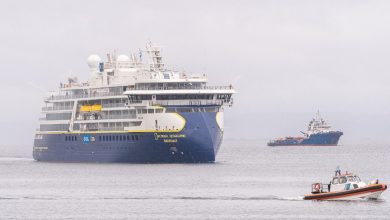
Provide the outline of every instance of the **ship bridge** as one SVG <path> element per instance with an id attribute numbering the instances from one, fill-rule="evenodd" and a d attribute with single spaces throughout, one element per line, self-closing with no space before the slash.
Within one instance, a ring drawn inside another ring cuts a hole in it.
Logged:
<path id="1" fill-rule="evenodd" d="M 235 91 L 232 86 L 206 86 L 204 87 L 191 89 L 187 88 L 183 89 L 176 88 L 172 89 L 130 89 L 123 93 L 127 96 L 129 100 L 128 105 L 136 105 L 141 106 L 145 105 L 176 106 L 231 106 L 233 103 L 232 95 Z"/>

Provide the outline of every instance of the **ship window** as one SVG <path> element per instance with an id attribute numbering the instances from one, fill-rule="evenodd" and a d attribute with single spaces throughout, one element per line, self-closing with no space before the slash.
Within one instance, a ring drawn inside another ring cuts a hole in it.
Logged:
<path id="1" fill-rule="evenodd" d="M 65 136 L 65 141 L 68 141 L 68 136 Z"/>
<path id="2" fill-rule="evenodd" d="M 347 177 L 349 182 L 354 182 L 355 181 L 354 177 L 350 176 Z"/>
<path id="3" fill-rule="evenodd" d="M 103 140 L 102 139 L 101 135 L 100 137 L 99 135 L 99 141 Z"/>
<path id="4" fill-rule="evenodd" d="M 145 114 L 147 113 L 147 109 L 142 109 L 142 113 Z"/>
<path id="5" fill-rule="evenodd" d="M 353 184 L 354 188 L 357 189 L 358 187 L 358 185 L 357 184 Z"/>
<path id="6" fill-rule="evenodd" d="M 211 108 L 205 108 L 205 111 L 208 112 L 218 112 L 218 108 L 214 107 L 209 107 Z"/>
<path id="7" fill-rule="evenodd" d="M 191 108 L 177 108 L 177 111 L 180 112 L 193 112 L 193 109 Z"/>
<path id="8" fill-rule="evenodd" d="M 75 136 L 75 141 L 77 141 L 77 136 Z"/>
<path id="9" fill-rule="evenodd" d="M 338 184 L 339 182 L 339 178 L 337 177 L 336 176 L 333 180 L 333 184 Z"/>
<path id="10" fill-rule="evenodd" d="M 122 136 L 119 136 L 119 140 L 122 141 Z"/>
<path id="11" fill-rule="evenodd" d="M 175 108 L 167 108 L 166 111 L 166 113 L 177 112 Z"/>
<path id="12" fill-rule="evenodd" d="M 132 139 L 134 142 L 134 135 L 132 135 Z"/>
<path id="13" fill-rule="evenodd" d="M 117 136 L 115 136 L 115 140 L 118 141 L 119 137 Z"/>
<path id="14" fill-rule="evenodd" d="M 346 183 L 347 182 L 347 178 L 345 177 L 340 177 L 340 183 Z"/>
<path id="15" fill-rule="evenodd" d="M 135 139 L 138 140 L 138 135 L 135 135 Z"/>
<path id="16" fill-rule="evenodd" d="M 110 142 L 112 139 L 112 137 L 110 136 L 108 136 Z"/>
<path id="17" fill-rule="evenodd" d="M 156 109 L 156 113 L 162 113 L 163 111 L 163 109 Z"/>
<path id="18" fill-rule="evenodd" d="M 104 141 L 106 140 L 104 135 L 102 138 L 103 142 Z"/>
<path id="19" fill-rule="evenodd" d="M 127 135 L 127 141 L 131 140 L 130 139 L 129 135 Z"/>

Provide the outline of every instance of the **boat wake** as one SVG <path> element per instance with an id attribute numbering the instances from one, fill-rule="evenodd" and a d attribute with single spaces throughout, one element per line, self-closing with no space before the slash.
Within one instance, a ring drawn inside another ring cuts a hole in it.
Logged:
<path id="1" fill-rule="evenodd" d="M 211 197 L 172 197 L 172 199 L 189 200 L 275 200 L 294 201 L 299 201 L 303 200 L 303 197 L 281 197 L 272 195 L 268 195 L 266 196 L 246 197 L 231 196 Z"/>
<path id="2" fill-rule="evenodd" d="M 255 200 L 262 201 L 267 200 L 290 201 L 303 201 L 303 197 L 282 197 L 271 195 L 265 196 L 248 197 L 230 196 L 218 196 L 214 197 L 192 196 L 162 197 L 88 197 L 84 198 L 80 197 L 72 197 L 50 196 L 36 196 L 10 197 L 0 197 L 0 200 L 213 200 L 248 201 L 257 201 Z"/>
<path id="3" fill-rule="evenodd" d="M 34 161 L 34 159 L 25 157 L 0 157 L 0 161 Z"/>

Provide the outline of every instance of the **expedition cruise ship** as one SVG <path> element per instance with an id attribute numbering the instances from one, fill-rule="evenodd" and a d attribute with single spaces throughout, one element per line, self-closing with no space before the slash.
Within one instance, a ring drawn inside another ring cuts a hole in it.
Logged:
<path id="1" fill-rule="evenodd" d="M 103 62 L 98 55 L 92 55 L 87 59 L 90 72 L 90 77 L 87 83 L 80 83 L 75 79 L 69 79 L 67 83 L 61 84 L 59 90 L 50 94 L 44 99 L 45 105 L 42 109 L 43 116 L 40 120 L 40 126 L 35 135 L 33 151 L 33 158 L 38 161 L 97 162 L 164 162 L 214 162 L 222 141 L 224 129 L 223 111 L 225 106 L 232 106 L 233 102 L 232 96 L 235 92 L 232 86 L 208 86 L 206 75 L 191 75 L 167 69 L 161 55 L 161 47 L 148 44 L 145 50 L 140 50 L 139 54 L 123 55 L 107 54 L 107 61 Z M 143 62 L 142 57 L 143 53 L 147 61 Z"/>

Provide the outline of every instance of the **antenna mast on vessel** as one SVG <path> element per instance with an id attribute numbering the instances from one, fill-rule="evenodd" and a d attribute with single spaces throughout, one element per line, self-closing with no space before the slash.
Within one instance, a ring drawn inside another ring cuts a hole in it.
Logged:
<path id="1" fill-rule="evenodd" d="M 149 61 L 151 70 L 157 71 L 159 70 L 161 71 L 165 69 L 165 64 L 162 62 L 161 47 L 157 46 L 153 46 L 151 42 L 149 42 L 146 46 L 146 52 L 148 53 L 149 57 Z"/>

